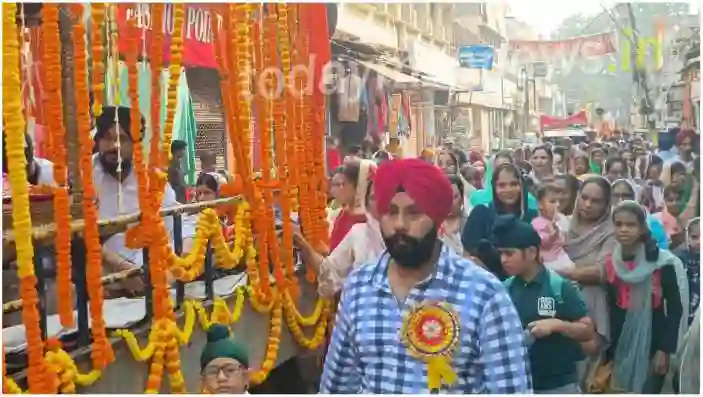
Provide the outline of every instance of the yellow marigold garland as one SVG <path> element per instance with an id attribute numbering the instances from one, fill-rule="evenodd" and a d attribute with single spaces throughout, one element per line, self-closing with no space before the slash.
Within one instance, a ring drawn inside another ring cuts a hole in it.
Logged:
<path id="1" fill-rule="evenodd" d="M 178 97 L 177 93 L 181 70 L 183 40 L 182 37 L 182 30 L 185 18 L 185 4 L 181 3 L 173 3 L 174 20 L 174 32 L 171 38 L 171 44 L 170 73 L 167 94 L 167 108 L 166 121 L 164 131 L 164 139 L 162 149 L 162 167 L 167 166 L 168 159 L 170 158 L 170 146 L 172 141 L 174 120 Z M 214 26 L 215 19 L 211 19 Z"/>
<path id="2" fill-rule="evenodd" d="M 26 159 L 24 153 L 25 120 L 22 113 L 20 71 L 20 50 L 17 36 L 18 28 L 16 22 L 16 3 L 3 3 L 3 94 L 4 100 L 3 113 L 4 129 L 12 203 L 13 226 L 17 237 L 16 244 L 18 275 L 20 282 L 20 296 L 22 300 L 22 317 L 25 327 L 28 358 L 28 383 L 30 393 L 49 394 L 54 392 L 56 383 L 43 356 L 44 343 L 41 336 L 36 285 L 37 280 L 34 272 L 33 249 L 26 168 Z"/>
<path id="3" fill-rule="evenodd" d="M 84 233 L 86 248 L 86 272 L 93 339 L 91 357 L 95 369 L 101 370 L 114 360 L 114 354 L 106 333 L 103 311 L 102 260 L 101 246 L 99 238 L 98 217 L 96 205 L 97 195 L 93 182 L 93 170 L 92 151 L 93 145 L 90 116 L 88 109 L 89 99 L 86 52 L 86 34 L 82 16 L 84 6 L 79 4 L 72 4 L 74 17 L 72 35 L 74 50 L 74 74 L 76 102 L 76 117 L 78 126 L 80 145 L 80 167 L 84 193 L 82 205 L 85 224 Z"/>
<path id="4" fill-rule="evenodd" d="M 272 289 L 273 295 L 273 307 L 271 311 L 269 335 L 268 338 L 266 351 L 260 369 L 251 374 L 251 382 L 254 384 L 260 384 L 266 380 L 270 372 L 274 367 L 277 358 L 281 340 L 282 325 L 282 311 L 283 313 L 281 296 L 276 289 Z"/>
<path id="5" fill-rule="evenodd" d="M 285 311 L 286 323 L 296 343 L 311 350 L 319 347 L 325 340 L 328 321 L 330 318 L 332 301 L 327 299 L 319 299 L 320 305 L 320 310 L 319 319 L 314 330 L 312 338 L 307 338 L 301 328 L 299 322 L 304 319 L 298 312 L 294 302 L 289 296 L 284 296 L 282 300 Z"/>
<path id="6" fill-rule="evenodd" d="M 62 349 L 61 344 L 57 339 L 53 338 L 47 341 L 48 352 L 45 355 L 47 362 L 51 365 L 58 376 L 59 380 L 59 386 L 58 391 L 62 394 L 76 394 L 76 385 L 85 386 L 89 386 L 95 383 L 103 373 L 98 370 L 93 370 L 86 374 L 81 373 L 77 367 L 74 361 L 68 353 Z"/>
<path id="7" fill-rule="evenodd" d="M 52 153 L 54 176 L 57 186 L 52 186 L 54 217 L 57 231 L 55 239 L 55 247 L 57 263 L 57 278 L 58 312 L 60 321 L 63 327 L 70 328 L 75 326 L 72 291 L 71 286 L 71 238 L 70 225 L 71 219 L 69 194 L 67 188 L 66 139 L 63 115 L 63 102 L 61 82 L 61 64 L 60 47 L 54 44 L 60 42 L 59 25 L 59 4 L 47 4 L 42 12 L 43 18 L 42 62 L 44 69 L 44 104 L 45 114 L 52 143 Z"/>

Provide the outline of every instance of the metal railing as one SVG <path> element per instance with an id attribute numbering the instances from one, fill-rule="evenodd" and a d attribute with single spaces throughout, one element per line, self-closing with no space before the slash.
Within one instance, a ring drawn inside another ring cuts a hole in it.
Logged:
<path id="1" fill-rule="evenodd" d="M 91 337 L 89 321 L 89 298 L 87 293 L 85 242 L 81 236 L 85 223 L 81 220 L 72 222 L 71 229 L 73 236 L 71 244 L 72 277 L 75 288 L 76 305 L 77 341 L 80 347 L 89 345 Z M 162 217 L 173 216 L 173 247 L 175 254 L 180 256 L 183 252 L 183 235 L 182 214 L 199 212 L 206 208 L 237 202 L 242 198 L 237 196 L 198 203 L 181 205 L 161 209 L 159 215 Z M 102 285 L 108 285 L 120 282 L 132 277 L 141 276 L 143 280 L 146 315 L 139 323 L 148 323 L 153 317 L 152 304 L 153 300 L 149 268 L 149 251 L 145 247 L 143 251 L 143 267 L 125 270 L 102 277 Z M 41 255 L 34 255 L 34 269 L 37 276 L 38 305 L 42 338 L 47 339 L 46 276 Z M 102 238 L 123 231 L 130 225 L 141 219 L 141 211 L 112 219 L 98 221 Z M 214 299 L 214 288 L 215 272 L 212 251 L 208 242 L 205 258 L 203 277 L 206 294 L 206 308 Z M 35 250 L 40 251 L 56 234 L 55 224 L 33 228 L 32 235 L 35 245 Z M 185 297 L 185 283 L 176 280 L 176 310 L 182 308 Z M 3 314 L 21 311 L 23 302 L 20 299 L 3 304 Z M 13 247 L 15 238 L 13 230 L 3 234 L 3 247 Z"/>

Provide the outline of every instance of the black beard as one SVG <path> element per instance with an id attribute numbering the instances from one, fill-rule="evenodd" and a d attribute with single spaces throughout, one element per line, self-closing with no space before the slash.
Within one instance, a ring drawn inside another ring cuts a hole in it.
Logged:
<path id="1" fill-rule="evenodd" d="M 131 159 L 123 159 L 121 164 L 122 168 L 121 174 L 123 175 L 121 179 L 117 171 L 118 163 L 114 163 L 106 161 L 102 155 L 99 155 L 98 158 L 101 164 L 104 171 L 116 179 L 120 180 L 122 179 L 131 172 L 132 164 Z"/>
<path id="2" fill-rule="evenodd" d="M 427 263 L 432 257 L 437 242 L 438 230 L 435 225 L 431 230 L 426 233 L 421 239 L 417 239 L 404 234 L 395 234 L 389 237 L 382 236 L 390 256 L 395 262 L 402 267 L 410 269 L 416 269 Z"/>

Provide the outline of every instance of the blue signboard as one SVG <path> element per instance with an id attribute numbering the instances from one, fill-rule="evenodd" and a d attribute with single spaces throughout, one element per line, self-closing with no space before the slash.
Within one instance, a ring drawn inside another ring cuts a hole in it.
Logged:
<path id="1" fill-rule="evenodd" d="M 464 46 L 460 47 L 458 52 L 459 66 L 463 68 L 478 69 L 491 70 L 492 68 L 494 56 L 494 49 L 488 45 L 472 45 L 468 46 Z"/>

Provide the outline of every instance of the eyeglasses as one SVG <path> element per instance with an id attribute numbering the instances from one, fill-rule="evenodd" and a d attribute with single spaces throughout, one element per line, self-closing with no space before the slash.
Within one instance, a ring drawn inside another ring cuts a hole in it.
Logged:
<path id="1" fill-rule="evenodd" d="M 246 372 L 246 368 L 240 366 L 228 365 L 223 366 L 218 366 L 206 367 L 204 371 L 204 375 L 208 378 L 214 379 L 218 377 L 220 373 L 224 374 L 226 378 L 230 378 L 242 375 Z"/>

